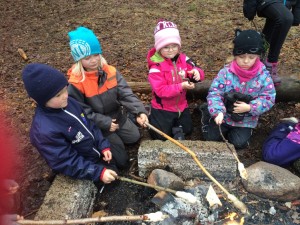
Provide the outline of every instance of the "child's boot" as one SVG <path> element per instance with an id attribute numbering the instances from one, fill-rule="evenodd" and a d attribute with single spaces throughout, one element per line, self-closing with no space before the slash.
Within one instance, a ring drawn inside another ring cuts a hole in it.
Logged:
<path id="1" fill-rule="evenodd" d="M 177 127 L 173 127 L 172 130 L 173 138 L 176 140 L 185 140 L 185 136 L 183 132 L 182 126 L 181 125 Z"/>
<path id="2" fill-rule="evenodd" d="M 265 65 L 267 70 L 269 71 L 272 78 L 275 86 L 277 86 L 281 84 L 281 78 L 279 77 L 278 70 L 278 62 L 274 63 L 268 62 L 266 59 L 265 61 Z"/>

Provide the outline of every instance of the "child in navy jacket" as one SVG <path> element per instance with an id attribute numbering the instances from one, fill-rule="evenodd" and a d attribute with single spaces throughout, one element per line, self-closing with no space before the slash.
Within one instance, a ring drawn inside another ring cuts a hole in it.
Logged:
<path id="1" fill-rule="evenodd" d="M 49 166 L 55 171 L 77 179 L 88 179 L 96 182 L 100 181 L 107 183 L 114 181 L 117 176 L 110 148 L 110 143 L 103 136 L 100 130 L 90 121 L 86 117 L 83 110 L 77 101 L 68 97 L 67 87 L 68 83 L 64 75 L 57 70 L 47 65 L 34 63 L 27 65 L 22 72 L 22 76 L 26 90 L 29 96 L 35 100 L 37 105 L 30 132 L 30 138 L 31 142 L 45 159 Z"/>

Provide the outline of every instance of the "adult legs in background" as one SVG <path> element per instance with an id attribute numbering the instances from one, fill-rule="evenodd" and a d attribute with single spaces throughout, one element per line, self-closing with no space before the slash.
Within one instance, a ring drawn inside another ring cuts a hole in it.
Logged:
<path id="1" fill-rule="evenodd" d="M 284 4 L 280 3 L 274 3 L 265 7 L 262 11 L 258 12 L 258 15 L 267 18 L 262 32 L 264 34 L 267 41 L 270 45 L 269 50 L 265 64 L 270 73 L 275 84 L 280 84 L 281 80 L 278 74 L 278 60 L 281 49 L 293 22 L 293 15 L 290 11 Z"/>

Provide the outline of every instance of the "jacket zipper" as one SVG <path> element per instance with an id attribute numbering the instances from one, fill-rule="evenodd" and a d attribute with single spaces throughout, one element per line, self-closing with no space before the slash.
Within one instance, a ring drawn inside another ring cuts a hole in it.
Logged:
<path id="1" fill-rule="evenodd" d="M 176 76 L 176 80 L 179 80 L 178 79 L 178 72 L 175 60 L 174 62 L 172 62 Z M 180 96 L 178 96 L 176 100 L 176 107 L 178 111 L 179 115 L 178 117 L 180 117 L 181 113 L 180 109 L 179 109 L 178 105 L 180 98 Z M 174 76 L 173 71 L 172 72 L 172 77 L 173 75 Z M 175 80 L 174 77 L 173 77 L 173 80 Z"/>

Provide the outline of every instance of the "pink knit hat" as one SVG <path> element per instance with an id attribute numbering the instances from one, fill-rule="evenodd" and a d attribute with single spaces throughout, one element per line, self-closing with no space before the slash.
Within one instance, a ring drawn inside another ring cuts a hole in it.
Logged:
<path id="1" fill-rule="evenodd" d="M 156 50 L 157 51 L 158 51 L 165 46 L 169 45 L 170 44 L 178 44 L 181 48 L 181 40 L 178 29 L 176 24 L 170 21 L 162 20 L 163 19 L 159 20 L 155 28 L 154 33 L 155 42 L 154 46 Z"/>

